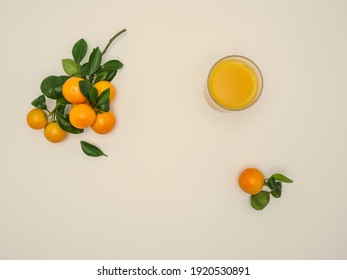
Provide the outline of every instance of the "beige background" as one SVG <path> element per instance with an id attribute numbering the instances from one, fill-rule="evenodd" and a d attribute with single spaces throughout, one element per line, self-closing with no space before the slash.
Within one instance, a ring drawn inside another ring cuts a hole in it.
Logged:
<path id="1" fill-rule="evenodd" d="M 347 177 L 346 173 L 347 149 L 347 85 L 346 81 L 347 47 L 347 1 L 221 1 L 161 1 L 157 0 L 137 1 L 14 1 L 2 2 L 0 12 L 1 48 L 1 105 L 0 254 L 0 259 L 347 259 L 347 224 L 346 217 Z M 61 59 L 71 57 L 71 46 L 83 36 L 91 46 L 104 47 L 110 37 L 124 27 L 129 30 L 109 50 L 106 59 L 119 58 L 126 65 L 114 80 L 119 94 L 113 108 L 118 116 L 117 128 L 108 136 L 98 136 L 90 131 L 78 136 L 71 135 L 64 143 L 53 145 L 44 139 L 42 133 L 28 128 L 25 119 L 31 101 L 40 94 L 39 85 L 45 76 L 63 74 Z M 210 108 L 204 100 L 203 89 L 209 68 L 217 59 L 230 54 L 244 55 L 255 61 L 263 72 L 265 84 L 263 94 L 255 106 L 242 112 L 220 113 Z M 237 175 L 246 166 L 257 166 L 268 176 L 275 172 L 282 172 L 295 180 L 294 184 L 285 186 L 282 198 L 272 200 L 265 210 L 258 212 L 249 207 L 249 197 L 237 187 Z M 86 140 L 101 146 L 109 158 L 90 158 L 81 153 L 79 140 Z"/>

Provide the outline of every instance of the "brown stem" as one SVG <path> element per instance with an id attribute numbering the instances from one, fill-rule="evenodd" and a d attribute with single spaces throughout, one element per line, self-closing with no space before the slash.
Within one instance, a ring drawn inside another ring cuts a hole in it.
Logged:
<path id="1" fill-rule="evenodd" d="M 124 29 L 122 30 L 115 35 L 110 39 L 108 44 L 107 44 L 105 48 L 102 52 L 101 54 L 104 55 L 114 40 L 123 33 L 126 32 L 126 29 Z"/>

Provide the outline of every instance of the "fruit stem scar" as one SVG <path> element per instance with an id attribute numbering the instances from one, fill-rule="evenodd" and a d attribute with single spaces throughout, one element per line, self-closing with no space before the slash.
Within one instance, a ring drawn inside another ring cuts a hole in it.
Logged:
<path id="1" fill-rule="evenodd" d="M 107 44 L 105 48 L 102 52 L 101 54 L 104 55 L 114 40 L 118 37 L 123 33 L 126 32 L 126 29 L 124 29 L 120 31 L 110 39 L 108 44 Z"/>

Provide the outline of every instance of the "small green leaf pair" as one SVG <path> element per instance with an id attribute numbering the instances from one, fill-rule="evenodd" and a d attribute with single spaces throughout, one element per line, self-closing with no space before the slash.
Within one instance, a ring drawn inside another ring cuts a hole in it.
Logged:
<path id="1" fill-rule="evenodd" d="M 99 67 L 101 63 L 102 57 L 99 47 L 95 48 L 92 52 L 87 63 L 80 65 L 87 53 L 88 47 L 87 42 L 82 38 L 73 45 L 72 51 L 72 55 L 74 59 L 62 59 L 62 65 L 64 70 L 68 75 L 73 76 L 79 74 L 76 76 L 81 76 L 90 75 L 94 73 Z"/>
<path id="2" fill-rule="evenodd" d="M 281 174 L 277 173 L 275 174 L 274 174 L 269 178 L 264 181 L 264 186 L 267 186 L 270 190 L 271 191 L 267 191 L 263 190 L 257 194 L 251 195 L 251 205 L 254 209 L 258 210 L 262 210 L 263 209 L 267 206 L 270 201 L 270 194 L 275 198 L 280 198 L 282 194 L 282 183 L 291 183 L 294 181 Z"/>
<path id="3" fill-rule="evenodd" d="M 111 82 L 116 75 L 118 70 L 122 68 L 123 66 L 123 64 L 118 60 L 110 60 L 103 65 L 99 67 L 97 71 L 95 73 L 95 77 L 94 75 L 93 82 L 95 83 L 99 81 L 105 80 Z"/>
<path id="4" fill-rule="evenodd" d="M 44 95 L 41 95 L 30 103 L 36 108 L 46 110 L 49 108 L 47 108 L 46 99 Z"/>

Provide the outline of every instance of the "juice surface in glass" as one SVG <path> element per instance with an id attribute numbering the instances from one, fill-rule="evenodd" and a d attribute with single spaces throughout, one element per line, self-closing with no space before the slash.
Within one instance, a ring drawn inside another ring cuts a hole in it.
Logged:
<path id="1" fill-rule="evenodd" d="M 220 60 L 213 66 L 209 74 L 208 81 L 208 89 L 210 96 L 215 103 L 222 108 L 228 110 L 239 110 L 247 108 L 255 102 L 261 93 L 262 83 L 261 75 L 259 69 L 250 61 L 246 58 L 237 56 L 231 56 Z"/>

